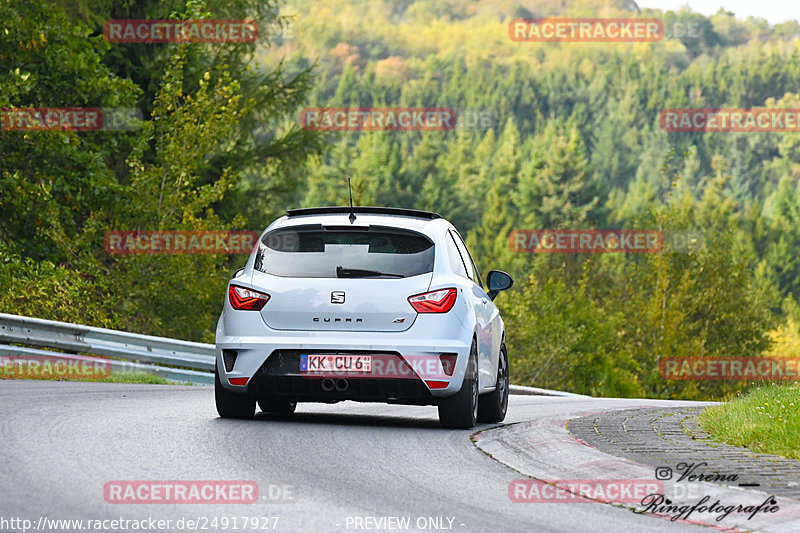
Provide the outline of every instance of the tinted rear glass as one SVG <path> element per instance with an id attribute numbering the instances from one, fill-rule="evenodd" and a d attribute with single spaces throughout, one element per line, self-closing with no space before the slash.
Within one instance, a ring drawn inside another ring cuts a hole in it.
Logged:
<path id="1" fill-rule="evenodd" d="M 298 229 L 287 228 L 273 231 L 263 236 L 255 263 L 255 268 L 263 272 L 284 277 L 307 277 L 330 278 L 342 277 L 391 278 L 408 277 L 433 272 L 434 244 L 424 236 L 413 232 L 398 230 L 370 230 L 354 231 L 350 230 Z"/>

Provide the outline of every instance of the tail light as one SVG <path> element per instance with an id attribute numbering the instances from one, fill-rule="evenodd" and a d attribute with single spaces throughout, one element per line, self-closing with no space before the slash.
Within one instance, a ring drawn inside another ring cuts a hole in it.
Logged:
<path id="1" fill-rule="evenodd" d="M 270 298 L 268 294 L 259 292 L 252 289 L 242 287 L 230 284 L 228 292 L 230 305 L 236 310 L 253 310 L 260 311 L 266 304 Z"/>
<path id="2" fill-rule="evenodd" d="M 419 313 L 446 313 L 452 308 L 456 300 L 457 292 L 455 288 L 448 288 L 412 296 L 408 298 L 410 305 Z"/>

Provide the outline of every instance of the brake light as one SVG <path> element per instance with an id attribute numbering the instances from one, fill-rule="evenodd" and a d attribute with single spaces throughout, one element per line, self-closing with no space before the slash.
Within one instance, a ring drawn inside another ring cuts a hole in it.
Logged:
<path id="1" fill-rule="evenodd" d="M 252 289 L 242 287 L 230 284 L 228 292 L 230 305 L 236 310 L 253 310 L 260 311 L 266 304 L 270 298 L 268 294 L 259 292 Z"/>
<path id="2" fill-rule="evenodd" d="M 457 292 L 455 288 L 448 288 L 412 296 L 408 298 L 410 305 L 419 313 L 446 313 L 452 308 L 456 300 Z"/>

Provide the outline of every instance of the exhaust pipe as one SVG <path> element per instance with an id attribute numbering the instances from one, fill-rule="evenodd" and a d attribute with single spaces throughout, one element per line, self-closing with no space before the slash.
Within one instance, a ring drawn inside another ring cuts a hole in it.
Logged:
<path id="1" fill-rule="evenodd" d="M 348 380 L 344 379 L 337 379 L 335 382 L 335 387 L 337 391 L 342 392 L 346 391 L 349 387 L 349 383 Z"/>
<path id="2" fill-rule="evenodd" d="M 321 385 L 323 391 L 328 392 L 332 391 L 334 389 L 335 383 L 334 385 L 334 380 L 330 378 L 326 378 L 322 380 Z"/>

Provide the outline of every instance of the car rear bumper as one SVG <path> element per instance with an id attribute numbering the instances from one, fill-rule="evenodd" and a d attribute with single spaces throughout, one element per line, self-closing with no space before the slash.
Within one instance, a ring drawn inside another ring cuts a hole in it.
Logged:
<path id="1" fill-rule="evenodd" d="M 332 402 L 348 400 L 366 402 L 394 403 L 412 405 L 433 405 L 438 402 L 421 380 L 354 379 L 344 380 L 345 384 L 341 389 L 323 390 L 323 378 L 310 379 L 302 377 L 284 376 L 256 376 L 250 383 L 247 389 L 249 393 L 257 398 L 266 397 L 281 397 L 300 402 Z"/>
<path id="2" fill-rule="evenodd" d="M 255 337 L 226 337 L 218 332 L 216 347 L 217 366 L 223 386 L 233 391 L 249 393 L 255 397 L 274 396 L 292 397 L 298 401 L 328 401 L 347 400 L 413 404 L 435 404 L 437 399 L 459 392 L 466 370 L 472 338 L 468 336 L 460 340 L 426 339 L 411 339 L 407 332 L 401 334 L 385 333 L 334 335 L 303 335 L 292 337 L 285 334 L 274 338 Z M 369 375 L 343 375 L 348 382 L 347 390 L 324 391 L 321 382 L 324 378 L 336 379 L 340 377 L 334 374 L 317 375 L 300 372 L 300 355 L 317 353 L 336 354 L 374 354 L 373 359 L 391 356 L 419 370 L 419 360 L 438 361 L 443 353 L 457 356 L 451 376 L 438 371 L 433 374 L 420 373 Z"/>

